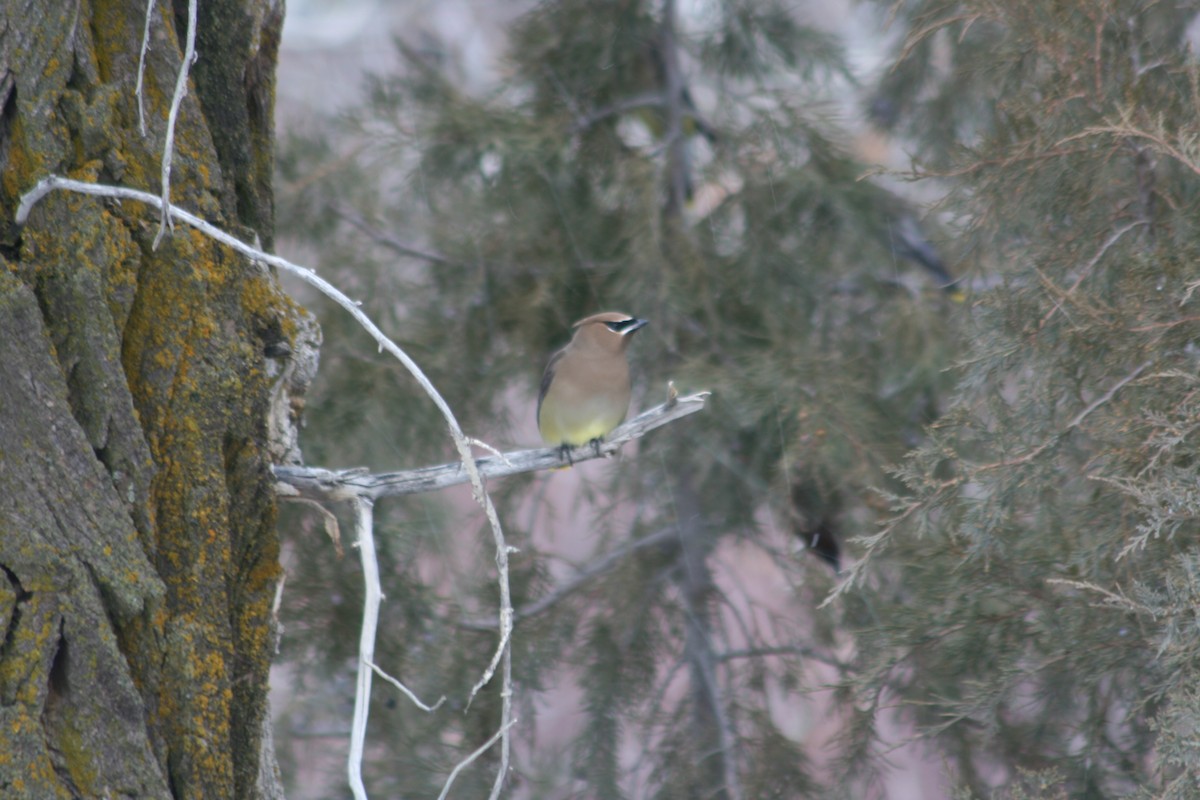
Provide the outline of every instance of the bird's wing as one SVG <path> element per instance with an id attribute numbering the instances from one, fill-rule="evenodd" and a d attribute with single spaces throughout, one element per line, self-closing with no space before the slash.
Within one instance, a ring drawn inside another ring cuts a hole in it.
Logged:
<path id="1" fill-rule="evenodd" d="M 550 359 L 542 376 L 537 404 L 537 417 L 540 421 L 540 410 L 545 397 L 553 380 L 557 365 L 565 353 L 565 348 L 555 353 Z"/>

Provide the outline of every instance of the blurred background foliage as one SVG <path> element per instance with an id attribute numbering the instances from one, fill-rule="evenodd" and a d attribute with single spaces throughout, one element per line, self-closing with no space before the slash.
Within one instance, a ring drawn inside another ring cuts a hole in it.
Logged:
<path id="1" fill-rule="evenodd" d="M 504 75 L 487 91 L 465 91 L 436 43 L 398 40 L 403 69 L 368 77 L 362 106 L 280 143 L 280 233 L 350 295 L 423 366 L 471 434 L 501 449 L 529 446 L 540 371 L 576 318 L 616 309 L 652 320 L 634 344 L 635 410 L 661 401 L 669 378 L 683 391 L 712 390 L 709 407 L 569 485 L 556 472 L 491 485 L 512 543 L 516 607 L 553 597 L 519 621 L 514 642 L 520 728 L 512 792 L 526 797 L 872 797 L 887 793 L 887 747 L 905 736 L 923 737 L 946 785 L 976 797 L 1186 797 L 1196 790 L 1197 685 L 1195 491 L 1197 208 L 1195 8 L 1150 2 L 902 2 L 888 6 L 896 51 L 876 84 L 860 86 L 836 39 L 772 0 L 716 0 L 682 14 L 672 0 L 553 0 L 516 19 Z M 465 697 L 494 647 L 494 631 L 478 629 L 496 605 L 490 537 L 452 494 L 385 502 L 376 510 L 387 600 L 376 660 L 428 700 L 447 694 L 447 709 L 427 716 L 381 690 L 372 709 L 370 785 L 379 796 L 433 797 L 450 767 L 496 731 L 499 699 L 484 692 L 465 714 Z M 443 422 L 417 386 L 341 314 L 313 299 L 326 339 L 303 446 L 309 464 L 393 470 L 453 460 Z M 291 511 L 283 663 L 312 694 L 283 715 L 281 751 L 348 718 L 361 591 L 355 560 L 334 561 L 310 516 Z M 856 144 L 859 134 L 895 137 L 925 180 L 917 189 L 873 170 Z M 576 686 L 579 722 L 565 738 L 535 723 L 563 685 Z M 458 796 L 485 796 L 495 765 L 484 760 L 459 781 Z M 555 546 L 566 540 L 609 562 L 596 572 Z M 847 120 L 847 97 L 859 98 L 867 122 Z"/>

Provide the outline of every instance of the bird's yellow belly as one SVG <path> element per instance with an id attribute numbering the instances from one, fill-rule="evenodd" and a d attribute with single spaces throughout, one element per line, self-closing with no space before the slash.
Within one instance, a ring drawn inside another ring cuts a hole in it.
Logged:
<path id="1" fill-rule="evenodd" d="M 569 444 L 575 447 L 604 436 L 620 424 L 624 417 L 624 410 L 617 414 L 610 410 L 594 409 L 585 406 L 573 409 L 563 409 L 552 412 L 543 407 L 539 428 L 544 441 L 551 445 Z"/>

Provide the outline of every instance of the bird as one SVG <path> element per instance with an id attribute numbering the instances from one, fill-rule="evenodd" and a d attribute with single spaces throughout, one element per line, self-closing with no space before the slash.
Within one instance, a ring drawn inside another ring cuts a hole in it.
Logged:
<path id="1" fill-rule="evenodd" d="M 649 323 L 621 312 L 602 312 L 582 319 L 574 324 L 575 333 L 569 344 L 551 357 L 542 376 L 537 406 L 538 429 L 546 444 L 559 447 L 560 457 L 569 460 L 572 447 L 590 443 L 598 454 L 600 441 L 625 419 L 631 396 L 631 384 L 626 351 L 634 333 Z"/>

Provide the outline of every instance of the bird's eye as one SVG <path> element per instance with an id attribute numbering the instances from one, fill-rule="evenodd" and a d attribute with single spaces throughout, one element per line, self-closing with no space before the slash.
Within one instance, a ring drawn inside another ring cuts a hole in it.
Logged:
<path id="1" fill-rule="evenodd" d="M 631 319 L 625 319 L 627 320 L 605 322 L 606 326 L 611 330 L 620 334 L 633 320 Z"/>

